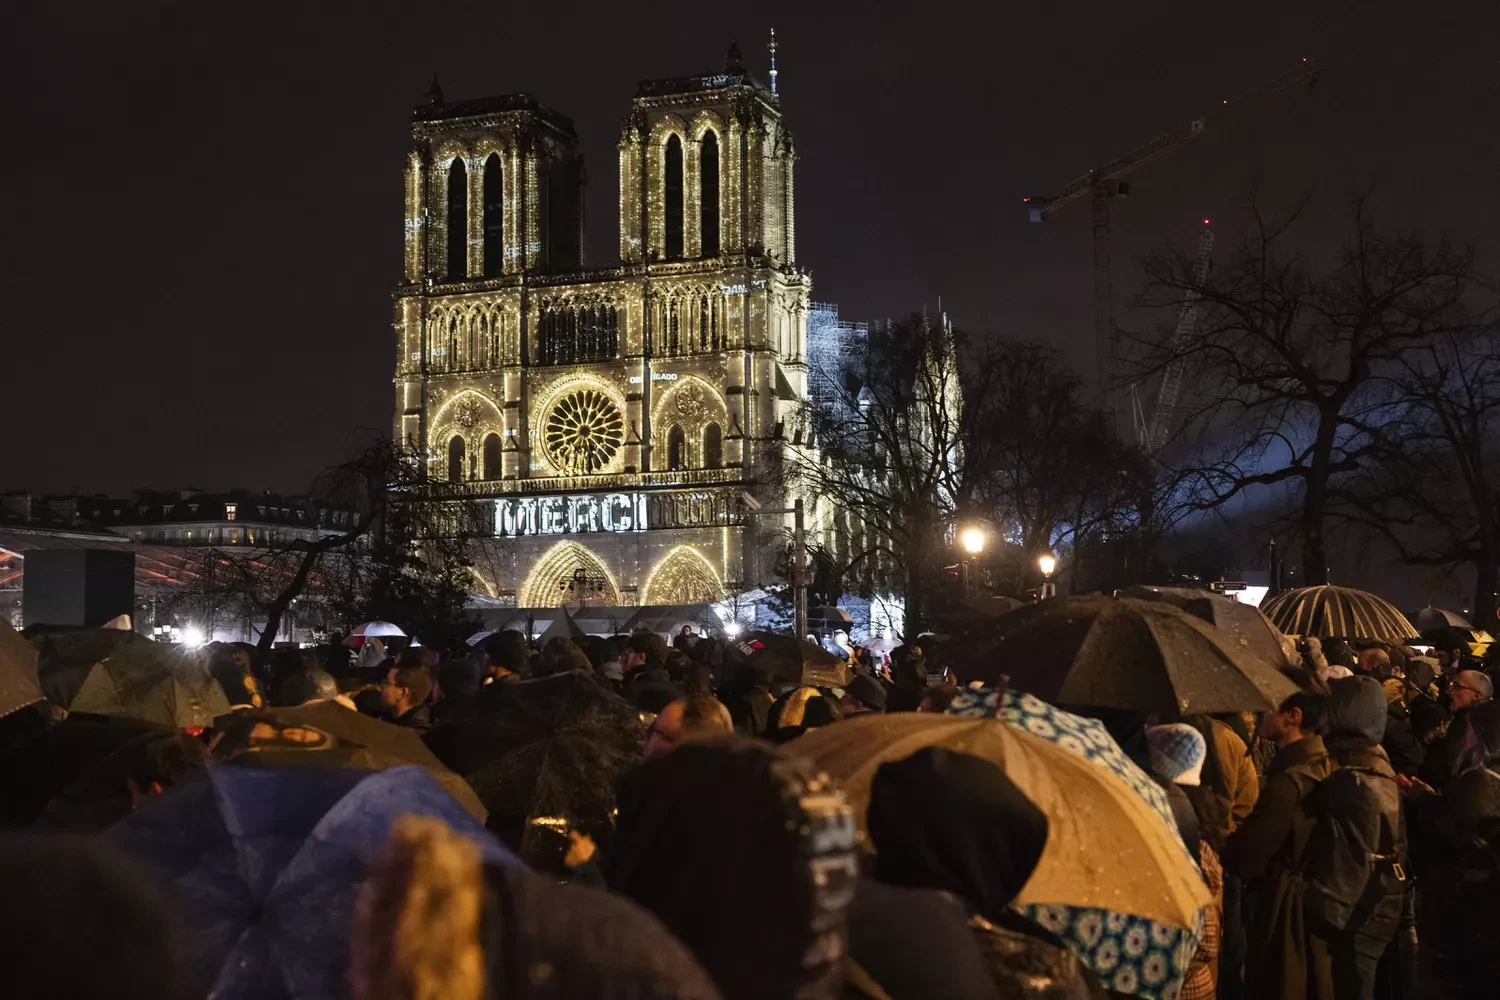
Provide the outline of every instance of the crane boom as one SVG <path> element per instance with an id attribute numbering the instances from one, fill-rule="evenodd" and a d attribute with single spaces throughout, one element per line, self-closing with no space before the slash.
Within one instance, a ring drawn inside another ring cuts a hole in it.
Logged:
<path id="1" fill-rule="evenodd" d="M 1049 197 L 1031 197 L 1024 200 L 1031 206 L 1032 221 L 1043 221 L 1061 208 L 1090 194 L 1095 187 L 1116 180 L 1167 153 L 1213 126 L 1222 125 L 1303 81 L 1314 87 L 1321 73 L 1321 66 L 1315 58 L 1305 58 L 1300 65 L 1263 85 L 1234 99 L 1227 100 L 1201 117 L 1161 134 L 1134 150 L 1078 177 L 1065 186 L 1057 195 Z"/>
<path id="2" fill-rule="evenodd" d="M 1164 445 L 1168 432 L 1168 425 L 1178 400 L 1185 367 L 1185 357 L 1173 356 L 1164 370 L 1151 423 L 1141 445 L 1151 451 L 1157 451 Z M 1171 345 L 1173 354 L 1177 355 L 1190 338 L 1197 319 L 1199 292 L 1207 276 L 1214 239 L 1212 229 L 1205 229 L 1200 238 L 1194 285 L 1189 291 L 1173 333 Z"/>
<path id="3" fill-rule="evenodd" d="M 1212 127 L 1223 124 L 1299 84 L 1315 86 L 1322 70 L 1316 59 L 1305 57 L 1298 66 L 1240 97 L 1223 102 L 1202 117 L 1182 125 L 1068 183 L 1055 197 L 1026 197 L 1032 222 L 1041 222 L 1065 206 L 1088 196 L 1092 207 L 1092 229 L 1097 380 L 1099 392 L 1108 401 L 1114 391 L 1117 330 L 1114 325 L 1110 251 L 1111 235 L 1111 199 L 1128 193 L 1128 184 L 1121 181 L 1123 176 L 1164 155 Z M 1106 404 L 1117 410 L 1118 400 Z"/>

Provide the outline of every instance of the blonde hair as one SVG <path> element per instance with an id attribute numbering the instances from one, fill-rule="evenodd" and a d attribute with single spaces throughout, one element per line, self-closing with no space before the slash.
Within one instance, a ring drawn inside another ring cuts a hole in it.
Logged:
<path id="1" fill-rule="evenodd" d="M 780 727 L 795 727 L 803 724 L 807 703 L 811 698 L 819 695 L 818 689 L 811 687 L 802 687 L 795 690 L 788 698 L 783 708 L 779 721 Z"/>
<path id="2" fill-rule="evenodd" d="M 392 828 L 386 853 L 375 865 L 358 899 L 351 945 L 352 981 L 355 1000 L 482 1000 L 486 988 L 485 961 L 479 933 L 485 892 L 479 849 L 439 820 L 409 815 L 399 818 Z"/>

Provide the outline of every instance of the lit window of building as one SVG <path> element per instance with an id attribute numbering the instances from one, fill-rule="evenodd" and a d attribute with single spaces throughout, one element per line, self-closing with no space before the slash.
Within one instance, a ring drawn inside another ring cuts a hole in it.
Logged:
<path id="1" fill-rule="evenodd" d="M 237 504 L 231 503 L 225 504 L 225 517 L 227 521 L 232 521 L 236 520 L 237 514 Z"/>

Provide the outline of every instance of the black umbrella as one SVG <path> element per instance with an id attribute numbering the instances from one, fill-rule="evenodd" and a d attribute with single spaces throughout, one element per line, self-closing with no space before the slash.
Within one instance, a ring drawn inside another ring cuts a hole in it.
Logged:
<path id="1" fill-rule="evenodd" d="M 579 829 L 599 839 L 610 827 L 615 806 L 614 789 L 617 776 L 640 760 L 646 728 L 637 709 L 584 674 L 570 672 L 532 680 L 490 684 L 425 737 L 437 757 L 467 779 L 490 813 L 488 826 L 535 864 L 545 865 L 567 829 Z"/>
<path id="2" fill-rule="evenodd" d="M 851 678 L 851 671 L 846 661 L 816 645 L 796 637 L 767 632 L 751 632 L 738 645 L 746 656 L 748 665 L 776 677 L 795 682 L 800 686 L 828 688 L 845 686 Z"/>
<path id="3" fill-rule="evenodd" d="M 216 752 L 239 763 L 266 766 L 325 766 L 377 771 L 414 764 L 426 768 L 434 779 L 473 816 L 483 823 L 487 812 L 478 797 L 461 776 L 447 768 L 429 748 L 415 730 L 397 726 L 352 710 L 334 701 L 321 701 L 298 707 L 242 712 L 217 721 L 221 727 L 232 730 Z M 264 719 L 266 727 L 259 730 L 245 723 Z M 236 727 L 230 720 L 243 719 Z"/>
<path id="4" fill-rule="evenodd" d="M 1169 603 L 1121 597 L 1077 596 L 1050 599 L 995 619 L 994 671 L 1009 675 L 1012 686 L 1054 704 L 1153 711 L 1170 720 L 1189 714 L 1269 709 L 1298 689 L 1289 679 L 1206 623 Z"/>
<path id="5" fill-rule="evenodd" d="M 134 759 L 127 749 L 140 740 L 169 734 L 172 730 L 133 719 L 74 713 L 60 722 L 43 722 L 29 740 L 12 747 L 0 761 L 0 820 L 18 826 L 32 824 L 49 804 L 64 796 L 74 805 L 85 804 L 91 813 L 106 812 L 121 815 L 129 809 L 129 793 L 126 783 L 127 772 Z"/>
<path id="6" fill-rule="evenodd" d="M 1469 629 L 1473 628 L 1472 624 L 1463 616 L 1455 612 L 1430 606 L 1426 606 L 1405 616 L 1419 632 L 1425 634 L 1432 630 L 1452 626 Z"/>
<path id="7" fill-rule="evenodd" d="M 1259 657 L 1268 664 L 1279 669 L 1286 660 L 1281 644 L 1281 633 L 1257 607 L 1207 590 L 1137 585 L 1121 590 L 1121 596 L 1160 601 L 1172 604 L 1213 625 L 1233 643 Z"/>
<path id="8" fill-rule="evenodd" d="M 810 626 L 832 629 L 848 629 L 853 623 L 853 618 L 848 612 L 835 606 L 822 606 L 809 609 L 807 613 L 807 621 Z"/>
<path id="9" fill-rule="evenodd" d="M 0 718 L 17 710 L 46 699 L 39 681 L 36 649 L 7 623 L 0 621 Z"/>
<path id="10" fill-rule="evenodd" d="M 108 629 L 83 629 L 37 636 L 41 684 L 49 699 L 70 711 L 133 718 L 173 728 L 206 727 L 231 709 L 224 691 L 208 672 L 201 656 L 145 639 L 132 633 Z"/>

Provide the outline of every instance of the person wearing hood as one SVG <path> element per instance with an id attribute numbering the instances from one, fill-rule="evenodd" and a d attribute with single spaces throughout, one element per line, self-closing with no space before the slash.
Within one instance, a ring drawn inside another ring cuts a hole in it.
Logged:
<path id="1" fill-rule="evenodd" d="M 609 887 L 655 914 L 703 965 L 729 1000 L 793 997 L 803 1000 L 836 1000 L 843 989 L 847 951 L 847 910 L 858 875 L 852 816 L 842 794 L 799 761 L 770 746 L 728 734 L 719 741 L 686 744 L 627 773 L 620 784 L 613 848 L 605 862 Z"/>
<path id="2" fill-rule="evenodd" d="M 483 863 L 478 846 L 435 819 L 407 815 L 393 825 L 385 855 L 376 861 L 357 903 L 351 943 L 350 983 L 354 1000 L 458 1000 L 570 998 L 608 1000 L 721 1000 L 721 993 L 701 965 L 654 917 L 622 897 L 578 885 L 558 885 L 521 867 Z"/>
<path id="3" fill-rule="evenodd" d="M 1322 741 L 1328 710 L 1327 697 L 1315 691 L 1301 691 L 1286 698 L 1276 710 L 1263 714 L 1259 733 L 1278 748 L 1267 768 L 1265 784 L 1250 816 L 1229 836 L 1221 859 L 1225 872 L 1256 882 L 1257 890 L 1247 938 L 1246 993 L 1252 997 L 1275 997 L 1287 1000 L 1327 1000 L 1334 996 L 1330 958 L 1325 941 L 1307 930 L 1303 904 L 1305 886 L 1302 873 L 1307 862 L 1308 832 L 1313 824 L 1305 801 L 1337 766 Z"/>
<path id="4" fill-rule="evenodd" d="M 1363 675 L 1329 682 L 1329 733 L 1324 743 L 1340 769 L 1320 784 L 1309 800 L 1318 821 L 1306 870 L 1308 926 L 1328 940 L 1337 996 L 1373 1000 L 1378 966 L 1399 925 L 1406 891 L 1407 844 L 1399 784 L 1385 750 L 1379 745 L 1386 728 L 1387 702 L 1383 686 L 1373 676 Z"/>
<path id="5" fill-rule="evenodd" d="M 1495 983 L 1500 977 L 1500 915 L 1494 903 L 1500 896 L 1500 826 L 1500 702 L 1490 701 L 1468 712 L 1464 751 L 1457 757 L 1457 775 L 1445 785 L 1436 804 L 1435 833 L 1438 839 L 1440 862 L 1423 875 L 1424 899 L 1440 925 L 1445 958 L 1452 962 L 1464 996 L 1494 996 Z"/>
<path id="6" fill-rule="evenodd" d="M 1048 839 L 1047 818 L 996 764 L 975 756 L 929 746 L 904 759 L 881 764 L 872 781 L 866 826 L 876 854 L 873 879 L 886 885 L 943 891 L 957 900 L 967 913 L 969 928 L 987 962 L 997 991 L 1008 1000 L 1031 997 L 1064 1000 L 1103 997 L 1097 983 L 1063 942 L 1010 907 L 1034 870 Z"/>

